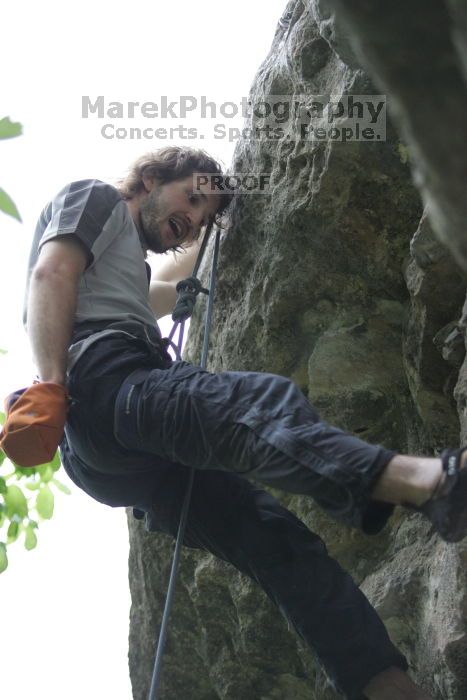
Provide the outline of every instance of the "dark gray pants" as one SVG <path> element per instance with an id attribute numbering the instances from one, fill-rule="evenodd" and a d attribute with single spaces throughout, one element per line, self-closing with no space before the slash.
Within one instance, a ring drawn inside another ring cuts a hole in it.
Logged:
<path id="1" fill-rule="evenodd" d="M 231 372 L 213 374 L 183 362 L 163 369 L 154 365 L 137 346 L 119 338 L 100 342 L 81 359 L 70 378 L 70 393 L 76 402 L 71 410 L 62 451 L 64 465 L 73 480 L 96 499 L 114 505 L 131 505 L 146 515 L 147 528 L 175 535 L 190 467 L 196 470 L 184 544 L 212 552 L 258 582 L 317 656 L 338 689 L 349 699 L 356 700 L 371 677 L 392 665 L 407 669 L 406 659 L 393 646 L 379 617 L 348 574 L 328 554 L 322 540 L 268 494 L 249 483 L 250 478 L 290 492 L 311 495 L 332 517 L 370 533 L 381 530 L 393 507 L 370 500 L 371 489 L 394 453 L 368 444 L 324 423 L 296 386 L 287 379 L 270 374 Z"/>

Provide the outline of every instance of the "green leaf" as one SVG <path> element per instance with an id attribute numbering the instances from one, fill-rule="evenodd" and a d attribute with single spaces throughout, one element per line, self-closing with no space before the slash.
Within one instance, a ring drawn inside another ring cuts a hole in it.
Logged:
<path id="1" fill-rule="evenodd" d="M 0 120 L 0 139 L 14 138 L 22 134 L 22 125 L 18 122 L 12 122 L 9 117 L 5 117 Z"/>
<path id="2" fill-rule="evenodd" d="M 35 548 L 37 544 L 37 537 L 31 524 L 29 524 L 25 530 L 25 540 L 24 544 L 25 548 L 29 551 Z"/>
<path id="3" fill-rule="evenodd" d="M 67 495 L 71 495 L 71 490 L 64 484 L 57 479 L 55 478 L 51 480 L 53 481 L 52 482 L 59 490 Z"/>
<path id="4" fill-rule="evenodd" d="M 5 494 L 7 490 L 7 486 L 6 482 L 4 478 L 0 477 L 0 492 L 1 494 Z"/>
<path id="5" fill-rule="evenodd" d="M 58 471 L 59 470 L 61 466 L 60 455 L 59 451 L 57 450 L 52 461 L 51 461 L 50 465 L 54 471 Z"/>
<path id="6" fill-rule="evenodd" d="M 15 465 L 15 475 L 18 480 L 24 478 L 29 478 L 33 477 L 36 473 L 36 468 L 24 467 L 18 466 L 20 465 Z"/>
<path id="7" fill-rule="evenodd" d="M 2 465 L 6 457 L 5 453 L 0 449 L 0 466 Z"/>
<path id="8" fill-rule="evenodd" d="M 2 211 L 6 214 L 11 216 L 21 222 L 21 218 L 16 206 L 13 201 L 10 197 L 4 190 L 0 188 L 0 211 Z"/>
<path id="9" fill-rule="evenodd" d="M 54 472 L 53 467 L 49 464 L 47 464 L 40 468 L 39 472 L 40 472 L 42 482 L 48 482 L 53 478 Z"/>
<path id="10" fill-rule="evenodd" d="M 35 469 L 36 471 L 40 476 L 42 480 L 47 481 L 47 474 L 50 474 L 52 471 L 50 464 L 51 463 L 44 463 L 40 465 L 37 465 Z M 45 479 L 43 478 L 46 477 Z"/>
<path id="11" fill-rule="evenodd" d="M 8 561 L 6 547 L 5 543 L 1 542 L 0 543 L 0 573 L 2 573 L 7 569 L 8 565 Z"/>
<path id="12" fill-rule="evenodd" d="M 12 543 L 13 542 L 18 538 L 19 534 L 19 524 L 16 522 L 11 522 L 8 528 L 7 533 L 7 540 L 8 544 Z"/>
<path id="13" fill-rule="evenodd" d="M 54 496 L 48 485 L 45 485 L 40 491 L 37 497 L 36 502 L 36 507 L 37 511 L 41 517 L 45 519 L 49 519 L 53 516 L 54 506 Z"/>
<path id="14" fill-rule="evenodd" d="M 17 485 L 9 485 L 4 495 L 4 499 L 6 507 L 6 511 L 7 517 L 11 519 L 16 515 L 21 519 L 28 516 L 28 504 L 23 492 Z"/>
<path id="15" fill-rule="evenodd" d="M 6 418 L 4 413 L 0 411 L 0 424 L 2 424 L 3 425 L 5 421 L 5 417 Z"/>
<path id="16" fill-rule="evenodd" d="M 34 482 L 30 482 L 25 484 L 25 486 L 28 490 L 33 491 L 39 490 L 41 487 L 41 483 L 40 481 L 36 481 Z"/>

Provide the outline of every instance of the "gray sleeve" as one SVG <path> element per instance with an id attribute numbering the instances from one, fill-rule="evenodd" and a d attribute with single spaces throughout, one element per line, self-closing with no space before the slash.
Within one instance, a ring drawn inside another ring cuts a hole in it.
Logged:
<path id="1" fill-rule="evenodd" d="M 49 220 L 37 246 L 38 251 L 46 242 L 61 236 L 72 234 L 80 241 L 88 254 L 88 266 L 94 262 L 111 241 L 112 236 L 118 235 L 120 226 L 111 224 L 120 221 L 122 216 L 115 216 L 115 211 L 125 205 L 118 191 L 112 186 L 97 180 L 82 180 L 70 184 L 60 191 L 49 205 L 47 213 Z"/>

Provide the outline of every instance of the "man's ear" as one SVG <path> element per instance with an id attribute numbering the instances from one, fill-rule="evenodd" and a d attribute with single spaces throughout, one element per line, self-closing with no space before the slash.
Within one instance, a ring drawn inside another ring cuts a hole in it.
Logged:
<path id="1" fill-rule="evenodd" d="M 145 191 L 148 193 L 153 189 L 154 185 L 157 181 L 157 179 L 151 174 L 147 173 L 143 173 L 141 177 Z"/>
<path id="2" fill-rule="evenodd" d="M 148 195 L 154 186 L 154 177 L 151 175 L 145 175 L 144 172 L 141 176 L 141 180 L 143 181 L 144 190 Z"/>

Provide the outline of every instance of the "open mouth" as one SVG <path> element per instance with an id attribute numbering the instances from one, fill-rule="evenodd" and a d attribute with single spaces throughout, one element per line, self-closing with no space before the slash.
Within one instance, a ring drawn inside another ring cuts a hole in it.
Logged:
<path id="1" fill-rule="evenodd" d="M 169 220 L 169 224 L 174 235 L 177 241 L 182 240 L 185 236 L 185 229 L 183 225 L 175 218 L 171 217 Z"/>

